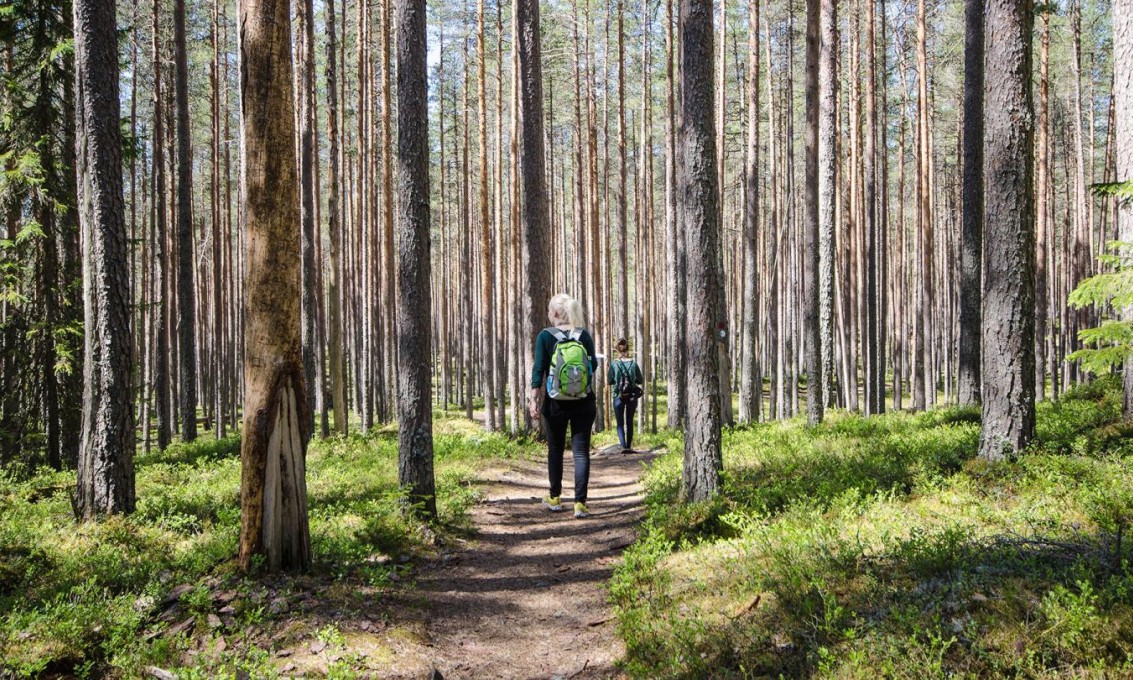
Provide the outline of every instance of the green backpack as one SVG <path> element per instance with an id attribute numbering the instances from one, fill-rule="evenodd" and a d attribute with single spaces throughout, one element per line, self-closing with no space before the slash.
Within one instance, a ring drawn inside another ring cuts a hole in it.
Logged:
<path id="1" fill-rule="evenodd" d="M 592 393 L 592 370 L 589 355 L 584 345 L 580 342 L 581 330 L 574 330 L 568 333 L 553 327 L 546 329 L 556 340 L 547 379 L 547 394 L 553 399 L 567 401 L 584 399 Z"/>

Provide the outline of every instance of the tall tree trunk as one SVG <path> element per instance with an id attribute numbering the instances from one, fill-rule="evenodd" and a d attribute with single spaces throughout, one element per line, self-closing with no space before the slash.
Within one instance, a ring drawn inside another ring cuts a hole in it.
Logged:
<path id="1" fill-rule="evenodd" d="M 327 0 L 326 9 L 327 51 L 326 69 L 328 112 L 329 159 L 328 228 L 329 245 L 328 324 L 329 381 L 334 419 L 334 430 L 344 436 L 348 432 L 349 410 L 346 401 L 346 377 L 343 359 L 342 308 L 340 278 L 341 223 L 340 218 L 340 177 L 338 107 L 337 58 L 334 0 Z"/>
<path id="2" fill-rule="evenodd" d="M 399 485 L 408 491 L 410 503 L 426 517 L 436 517 L 433 452 L 431 388 L 430 323 L 431 292 L 428 112 L 425 0 L 397 0 L 398 146 L 398 277 L 397 315 L 398 361 L 402 363 L 398 371 L 397 413 L 399 428 Z"/>
<path id="3" fill-rule="evenodd" d="M 175 0 L 174 15 L 177 163 L 177 235 L 178 293 L 177 297 L 180 388 L 179 401 L 182 424 L 182 441 L 193 442 L 196 436 L 197 386 L 196 327 L 196 298 L 194 282 L 196 265 L 192 226 L 193 211 L 192 200 L 192 162 L 188 94 L 188 63 L 186 43 L 186 9 L 184 0 Z"/>
<path id="4" fill-rule="evenodd" d="M 1116 157 L 1116 180 L 1121 181 L 1133 180 L 1133 0 L 1115 0 L 1113 5 L 1114 95 L 1114 110 Z M 1126 243 L 1133 242 L 1133 205 L 1126 201 L 1118 201 L 1117 216 L 1118 239 Z M 1124 414 L 1127 419 L 1133 418 L 1133 358 L 1126 358 L 1123 372 L 1124 394 Z M 1133 308 L 1126 308 L 1123 312 L 1123 318 L 1127 321 L 1133 320 Z"/>
<path id="5" fill-rule="evenodd" d="M 817 283 L 820 363 L 820 374 L 808 376 L 808 390 L 811 383 L 820 384 L 825 405 L 830 405 L 833 394 L 833 382 L 835 247 L 837 188 L 836 184 L 837 164 L 836 132 L 837 106 L 837 62 L 838 36 L 836 0 L 821 0 L 818 73 L 817 112 L 817 161 L 818 279 Z"/>
<path id="6" fill-rule="evenodd" d="M 687 336 L 686 317 L 686 264 L 683 244 L 685 231 L 678 222 L 676 165 L 677 159 L 676 95 L 678 86 L 674 73 L 674 61 L 678 58 L 673 36 L 676 29 L 673 13 L 673 0 L 666 0 L 666 59 L 667 87 L 666 143 L 666 214 L 667 332 L 668 344 L 667 358 L 668 428 L 684 427 L 687 419 L 687 358 L 685 341 Z"/>
<path id="7" fill-rule="evenodd" d="M 130 377 L 132 369 L 130 314 L 131 296 L 127 236 L 124 214 L 119 103 L 119 81 L 115 0 L 76 0 L 73 6 L 75 44 L 78 202 L 80 223 L 83 235 L 84 351 L 84 386 L 77 488 L 73 505 L 77 518 L 90 519 L 100 515 L 133 512 L 135 505 L 133 454 L 135 447 L 133 400 Z"/>
<path id="8" fill-rule="evenodd" d="M 875 13 L 871 3 L 867 0 L 864 4 L 866 15 L 865 53 L 866 65 L 865 87 L 866 121 L 864 159 L 864 262 L 865 315 L 864 326 L 865 358 L 863 376 L 864 381 L 865 413 L 871 415 L 884 413 L 885 367 L 883 349 L 884 320 L 881 315 L 880 290 L 884 280 L 880 276 L 882 261 L 879 255 L 880 245 L 886 235 L 879 229 L 880 215 L 877 186 L 877 164 L 878 110 L 876 91 L 876 60 Z"/>
<path id="9" fill-rule="evenodd" d="M 1046 351 L 1049 303 L 1049 273 L 1047 267 L 1047 251 L 1051 246 L 1046 235 L 1050 233 L 1048 217 L 1050 213 L 1048 200 L 1051 177 L 1048 136 L 1049 126 L 1049 59 L 1050 37 L 1050 11 L 1042 11 L 1040 37 L 1039 95 L 1035 144 L 1036 168 L 1036 308 L 1035 374 L 1036 396 L 1039 401 L 1045 397 Z"/>
<path id="10" fill-rule="evenodd" d="M 990 461 L 1022 453 L 1034 436 L 1035 419 L 1034 388 L 1034 219 L 1032 135 L 1032 55 L 1033 3 L 1029 1 L 991 0 L 986 16 L 987 77 L 984 92 L 987 114 L 984 166 L 986 189 L 986 240 L 997 247 L 984 250 L 984 287 L 982 315 L 982 382 L 983 416 L 979 456 Z"/>
<path id="11" fill-rule="evenodd" d="M 820 263 L 819 188 L 819 86 L 820 26 L 821 22 L 820 0 L 807 0 L 806 87 L 805 164 L 804 209 L 804 223 L 805 259 L 802 265 L 802 281 L 804 316 L 805 368 L 807 374 L 807 417 L 809 425 L 816 425 L 823 420 L 825 401 L 822 394 L 823 380 L 821 355 L 820 302 L 819 269 Z"/>
<path id="12" fill-rule="evenodd" d="M 680 76 L 682 89 L 677 190 L 680 228 L 685 234 L 688 268 L 688 417 L 682 481 L 682 497 L 688 501 L 702 501 L 715 494 L 719 488 L 722 465 L 719 360 L 717 329 L 722 317 L 717 289 L 721 285 L 717 254 L 720 243 L 720 224 L 714 130 L 713 16 L 711 0 L 680 0 Z"/>
<path id="13" fill-rule="evenodd" d="M 748 85 L 748 131 L 745 180 L 746 186 L 743 241 L 743 259 L 744 263 L 743 296 L 745 303 L 743 318 L 741 361 L 742 369 L 739 418 L 741 422 L 756 422 L 761 414 L 762 390 L 762 373 L 757 339 L 760 331 L 759 266 L 758 237 L 761 207 L 759 174 L 760 156 L 760 57 L 759 0 L 749 0 Z"/>
<path id="14" fill-rule="evenodd" d="M 153 0 L 151 33 L 152 41 L 154 130 L 152 144 L 153 190 L 155 207 L 153 214 L 154 222 L 152 226 L 154 250 L 153 281 L 154 298 L 153 303 L 153 334 L 154 346 L 153 383 L 158 449 L 163 450 L 170 445 L 172 438 L 172 416 L 169 397 L 169 376 L 168 281 L 169 276 L 166 244 L 167 221 L 165 160 L 164 153 L 165 124 L 164 99 L 162 85 L 163 61 L 159 45 L 159 9 L 158 0 Z"/>
<path id="15" fill-rule="evenodd" d="M 618 81 L 617 133 L 618 155 L 617 233 L 615 254 L 612 263 L 617 272 L 617 280 L 611 284 L 615 286 L 616 301 L 615 306 L 615 331 L 612 337 L 625 337 L 629 335 L 635 324 L 631 323 L 629 313 L 628 279 L 629 259 L 627 247 L 628 233 L 627 210 L 627 189 L 625 93 L 624 0 L 617 0 L 617 47 Z M 635 267 L 641 267 L 640 252 L 635 262 Z"/>
<path id="16" fill-rule="evenodd" d="M 479 335 L 483 385 L 485 417 L 484 427 L 491 432 L 500 428 L 496 421 L 497 411 L 495 387 L 496 371 L 495 353 L 493 346 L 498 336 L 495 330 L 494 269 L 489 203 L 489 168 L 487 144 L 486 57 L 485 13 L 484 0 L 479 0 L 477 16 L 478 25 L 477 36 L 479 155 L 480 256 L 481 274 L 480 307 L 481 325 Z"/>
<path id="17" fill-rule="evenodd" d="M 549 221 L 545 169 L 541 40 L 540 35 L 540 10 L 538 0 L 515 0 L 516 46 L 518 61 L 519 148 L 518 156 L 521 184 L 519 201 L 521 205 L 520 231 L 523 284 L 523 327 L 518 336 L 526 341 L 523 366 L 531 366 L 533 361 L 533 338 L 545 315 L 545 308 L 552 294 L 548 271 L 549 253 Z"/>
<path id="18" fill-rule="evenodd" d="M 310 420 L 301 349 L 299 200 L 295 142 L 295 113 L 292 83 L 291 33 L 289 4 L 282 0 L 239 0 L 243 158 L 241 195 L 247 235 L 245 350 L 245 399 L 242 448 L 241 505 L 242 517 L 239 547 L 239 565 L 246 570 L 253 568 L 255 556 L 263 556 L 268 571 L 309 569 L 311 558 L 305 474 L 305 460 Z"/>
<path id="19" fill-rule="evenodd" d="M 317 191 L 315 168 L 318 152 L 316 133 L 315 88 L 314 15 L 312 0 L 298 0 L 296 15 L 297 23 L 295 55 L 295 90 L 297 99 L 300 209 L 301 251 L 300 285 L 301 293 L 301 338 L 305 379 L 311 404 L 309 434 L 313 434 L 315 411 L 322 371 L 317 369 L 319 349 L 317 334 L 317 310 L 320 291 L 316 267 L 317 233 L 315 204 Z"/>
<path id="20" fill-rule="evenodd" d="M 963 210 L 960 288 L 960 319 L 958 396 L 960 405 L 974 405 L 980 402 L 981 310 L 981 278 L 984 220 L 984 166 L 983 162 L 984 138 L 984 0 L 966 0 L 965 9 L 966 32 L 965 43 L 963 114 Z"/>

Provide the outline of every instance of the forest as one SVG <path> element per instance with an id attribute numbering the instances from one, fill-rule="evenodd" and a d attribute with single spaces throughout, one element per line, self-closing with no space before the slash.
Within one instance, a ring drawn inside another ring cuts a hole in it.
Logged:
<path id="1" fill-rule="evenodd" d="M 604 677 L 1114 677 L 1133 673 L 1133 568 L 1126 533 L 1133 511 L 1133 0 L 336 0 L 12 0 L 0 9 L 0 679 L 31 677 Z M 556 516 L 554 394 L 539 365 L 541 329 L 556 325 L 555 294 L 577 300 L 592 347 L 594 420 L 565 462 L 575 521 Z M 613 367 L 631 358 L 643 377 L 630 398 Z"/>

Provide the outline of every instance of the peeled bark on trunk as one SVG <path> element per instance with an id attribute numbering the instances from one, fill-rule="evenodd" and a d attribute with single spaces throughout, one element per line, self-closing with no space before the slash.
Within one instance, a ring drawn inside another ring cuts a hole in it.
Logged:
<path id="1" fill-rule="evenodd" d="M 399 484 L 407 493 L 412 507 L 425 517 L 436 517 L 435 486 L 434 482 L 431 387 L 431 292 L 428 113 L 425 0 L 397 0 L 396 11 L 398 126 L 397 170 L 398 195 L 397 265 L 397 295 L 398 379 L 397 412 L 399 428 Z"/>
<path id="2" fill-rule="evenodd" d="M 1033 182 L 1032 53 L 1033 3 L 995 0 L 988 3 L 986 28 L 987 72 L 984 93 L 987 110 L 984 167 L 986 195 L 986 240 L 996 246 L 984 250 L 984 285 L 982 315 L 982 380 L 983 416 L 979 455 L 986 460 L 998 460 L 1021 453 L 1033 438 L 1035 425 L 1034 358 L 1034 287 L 1035 255 Z"/>
<path id="3" fill-rule="evenodd" d="M 983 100 L 984 80 L 984 0 L 966 0 L 965 20 L 966 24 L 965 54 L 963 151 L 963 212 L 960 284 L 960 318 L 958 396 L 960 405 L 973 405 L 980 402 L 981 272 L 984 219 L 984 180 L 983 176 L 984 112 Z"/>
<path id="4" fill-rule="evenodd" d="M 247 237 L 245 348 L 245 397 L 242 448 L 240 566 L 248 571 L 261 555 L 268 571 L 309 569 L 311 560 L 305 477 L 305 456 L 310 422 L 300 339 L 300 211 L 296 160 L 289 5 L 283 0 L 239 0 L 243 150 L 242 195 Z"/>
<path id="5" fill-rule="evenodd" d="M 717 327 L 722 317 L 718 308 L 720 279 L 717 251 L 720 246 L 720 224 L 714 130 L 713 16 L 712 0 L 680 0 L 681 35 L 680 76 L 682 89 L 677 171 L 677 195 L 679 230 L 684 231 L 687 248 L 687 341 L 688 360 L 687 373 L 688 418 L 682 480 L 682 499 L 692 502 L 705 500 L 718 491 L 722 466 L 719 358 Z"/>
<path id="6" fill-rule="evenodd" d="M 77 0 L 74 5 L 77 146 L 76 151 L 79 217 L 83 236 L 83 286 L 85 337 L 84 384 L 81 438 L 74 508 L 77 518 L 89 519 L 106 514 L 133 512 L 135 505 L 133 454 L 135 446 L 133 402 L 131 390 L 132 350 L 130 324 L 131 289 L 124 214 L 119 106 L 119 77 L 114 0 Z"/>
<path id="7" fill-rule="evenodd" d="M 192 226 L 192 165 L 188 93 L 188 73 L 186 39 L 186 10 L 184 0 L 176 0 L 174 10 L 177 166 L 177 282 L 180 409 L 182 424 L 182 441 L 193 442 L 196 437 L 197 392 L 196 387 L 197 366 L 196 347 L 196 295 L 194 283 L 196 265 Z"/>
<path id="8" fill-rule="evenodd" d="M 1116 180 L 1121 181 L 1133 180 L 1133 0 L 1115 0 L 1113 5 L 1114 93 L 1114 110 L 1116 150 Z M 1133 242 L 1133 205 L 1119 201 L 1117 210 L 1118 230 L 1118 239 L 1125 242 Z M 1126 359 L 1123 376 L 1124 390 L 1124 414 L 1127 419 L 1133 417 L 1133 359 Z M 1133 322 L 1133 309 L 1128 308 L 1123 311 L 1123 319 Z"/>

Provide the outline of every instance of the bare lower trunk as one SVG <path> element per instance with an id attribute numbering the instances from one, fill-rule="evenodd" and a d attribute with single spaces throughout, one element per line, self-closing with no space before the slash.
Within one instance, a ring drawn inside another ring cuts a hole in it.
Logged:
<path id="1" fill-rule="evenodd" d="M 1133 0 L 1115 0 L 1113 7 L 1114 53 L 1114 116 L 1116 132 L 1116 179 L 1123 182 L 1133 178 Z M 1126 243 L 1133 242 L 1133 204 L 1119 200 L 1117 209 L 1118 239 Z M 1133 417 L 1133 359 L 1126 359 L 1123 376 L 1124 390 L 1124 414 L 1127 419 Z M 1123 319 L 1133 322 L 1133 308 L 1128 308 L 1123 311 Z"/>
<path id="2" fill-rule="evenodd" d="M 984 291 L 982 311 L 982 378 L 983 418 L 979 456 L 990 461 L 1022 453 L 1034 435 L 1034 224 L 1032 134 L 1031 40 L 1034 13 L 1030 2 L 990 1 L 987 13 L 987 77 L 984 92 L 987 114 L 984 166 L 986 189 L 986 240 L 997 247 L 984 250 Z"/>
<path id="3" fill-rule="evenodd" d="M 717 252 L 720 246 L 720 223 L 717 182 L 716 153 L 713 125 L 714 92 L 712 0 L 680 0 L 681 44 L 680 74 L 682 87 L 677 189 L 679 229 L 685 233 L 688 270 L 688 417 L 681 496 L 688 501 L 703 501 L 718 492 L 722 467 L 719 356 L 717 330 L 722 318 L 722 310 L 718 309 L 720 277 Z"/>
<path id="4" fill-rule="evenodd" d="M 190 442 L 196 439 L 197 386 L 196 327 L 196 297 L 194 281 L 196 267 L 192 225 L 192 166 L 188 93 L 188 74 L 186 36 L 186 11 L 184 0 L 176 0 L 174 10 L 176 89 L 177 192 L 177 290 L 179 369 L 179 402 L 182 424 L 182 441 Z"/>
<path id="5" fill-rule="evenodd" d="M 802 267 L 802 285 L 804 324 L 805 369 L 807 373 L 807 418 L 809 424 L 816 425 L 823 420 L 825 402 L 822 393 L 823 383 L 821 349 L 819 268 L 820 262 L 820 247 L 818 173 L 819 147 L 818 143 L 819 109 L 819 61 L 820 11 L 819 0 L 807 0 L 806 102 L 804 214 L 803 218 L 805 257 Z"/>
<path id="6" fill-rule="evenodd" d="M 299 205 L 292 82 L 291 35 L 288 3 L 281 0 L 241 0 L 239 6 L 243 143 L 242 199 L 247 237 L 245 345 L 245 398 L 242 448 L 240 566 L 248 571 L 262 559 L 267 570 L 307 570 L 311 560 L 305 477 L 305 456 L 310 423 L 300 340 L 300 280 Z"/>
<path id="7" fill-rule="evenodd" d="M 434 482 L 431 390 L 430 319 L 431 296 L 428 118 L 426 74 L 426 21 L 425 0 L 397 0 L 398 145 L 397 152 L 398 198 L 398 284 L 397 297 L 398 379 L 397 412 L 399 432 L 399 484 L 408 494 L 409 503 L 425 517 L 436 517 L 435 486 Z"/>
<path id="8" fill-rule="evenodd" d="M 548 242 L 549 220 L 545 171 L 542 78 L 539 5 L 537 0 L 516 0 L 517 49 L 519 65 L 519 146 L 518 150 L 521 185 L 521 208 L 520 231 L 523 284 L 523 327 L 519 337 L 526 340 L 523 367 L 532 366 L 533 338 L 543 319 L 545 306 L 552 295 L 548 271 L 549 249 Z"/>
<path id="9" fill-rule="evenodd" d="M 83 236 L 83 286 L 85 339 L 84 386 L 77 490 L 73 500 L 76 517 L 87 519 L 106 514 L 133 512 L 135 505 L 133 454 L 135 446 L 134 417 L 130 378 L 132 368 L 130 318 L 131 295 L 123 201 L 118 64 L 114 0 L 77 0 L 74 5 L 77 145 L 76 153 L 79 215 Z"/>
<path id="10" fill-rule="evenodd" d="M 973 405 L 980 401 L 981 274 L 984 207 L 983 175 L 984 113 L 983 101 L 984 77 L 984 0 L 966 0 L 966 21 L 963 148 L 963 215 L 960 284 L 960 318 L 958 396 L 960 405 Z"/>

